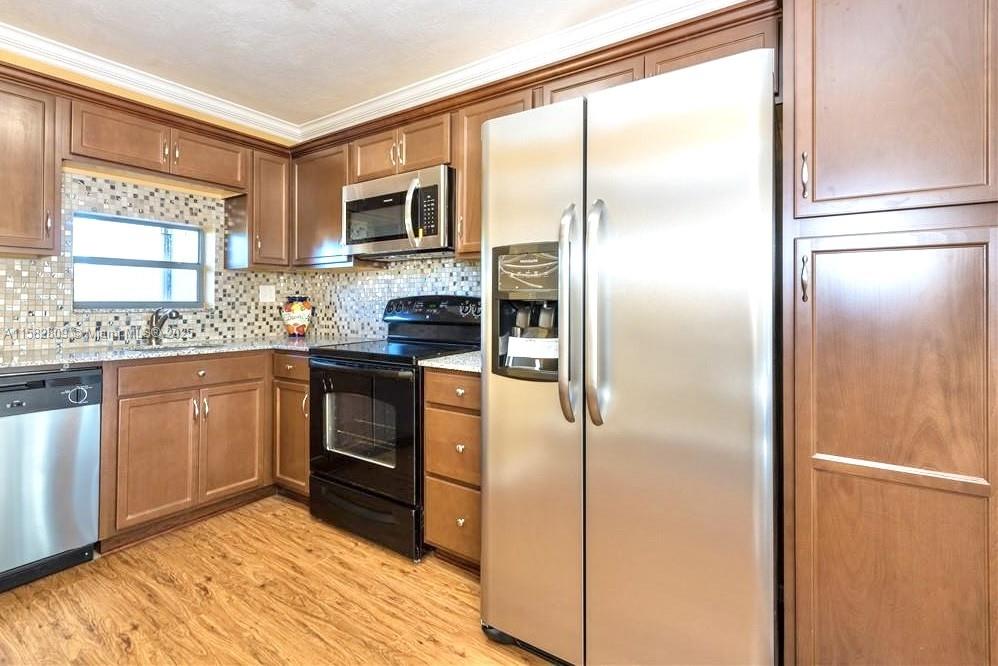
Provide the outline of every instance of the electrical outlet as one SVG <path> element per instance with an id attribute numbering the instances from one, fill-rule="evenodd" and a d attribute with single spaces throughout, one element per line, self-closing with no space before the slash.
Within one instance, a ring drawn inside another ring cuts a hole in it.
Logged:
<path id="1" fill-rule="evenodd" d="M 259 302 L 262 304 L 271 304 L 276 303 L 276 287 L 272 285 L 261 285 L 259 288 Z"/>

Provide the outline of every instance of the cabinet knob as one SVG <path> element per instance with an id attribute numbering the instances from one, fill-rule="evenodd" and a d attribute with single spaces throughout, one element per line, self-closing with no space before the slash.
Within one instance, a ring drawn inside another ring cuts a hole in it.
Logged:
<path id="1" fill-rule="evenodd" d="M 459 528 L 464 526 L 465 522 L 465 518 L 461 517 L 456 519 L 456 523 Z"/>
<path id="2" fill-rule="evenodd" d="M 465 444 L 461 443 L 457 443 L 459 444 L 456 444 L 455 449 L 459 454 L 463 454 L 466 448 Z"/>
<path id="3" fill-rule="evenodd" d="M 206 376 L 206 370 L 201 369 L 203 370 L 197 370 L 197 375 L 202 378 Z"/>
<path id="4" fill-rule="evenodd" d="M 457 397 L 464 397 L 464 396 L 466 392 L 464 388 L 460 387 L 459 387 L 455 389 L 455 393 Z"/>

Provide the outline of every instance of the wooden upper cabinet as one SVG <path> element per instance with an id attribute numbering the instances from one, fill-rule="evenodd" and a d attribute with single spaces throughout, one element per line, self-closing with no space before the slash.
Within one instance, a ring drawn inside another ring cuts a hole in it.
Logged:
<path id="1" fill-rule="evenodd" d="M 759 48 L 772 48 L 778 51 L 779 45 L 779 19 L 775 16 L 716 31 L 705 35 L 697 36 L 658 48 L 644 55 L 644 77 L 650 77 L 716 59 Z M 774 92 L 779 93 L 778 77 L 774 84 Z M 779 61 L 777 57 L 777 76 L 779 73 Z"/>
<path id="2" fill-rule="evenodd" d="M 169 173 L 171 169 L 171 127 L 130 114 L 86 102 L 72 101 L 71 140 L 70 150 L 73 154 L 133 166 Z"/>
<path id="3" fill-rule="evenodd" d="M 795 324 L 796 379 L 795 508 L 797 663 L 858 663 L 987 664 L 998 642 L 998 562 L 998 508 L 994 488 L 998 467 L 994 350 L 998 341 L 997 295 L 992 286 L 998 229 L 973 229 L 798 240 L 796 257 Z"/>
<path id="4" fill-rule="evenodd" d="M 358 139 L 350 143 L 351 183 L 358 182 L 451 162 L 451 114 L 443 114 L 411 123 L 397 128 Z"/>
<path id="5" fill-rule="evenodd" d="M 87 102 L 73 101 L 72 112 L 70 150 L 72 154 L 176 175 L 240 189 L 248 188 L 251 151 L 239 145 L 180 130 L 134 115 Z"/>
<path id="6" fill-rule="evenodd" d="M 531 91 L 524 90 L 489 99 L 461 109 L 453 115 L 454 162 L 456 183 L 455 250 L 457 254 L 470 254 L 481 252 L 482 210 L 481 184 L 482 180 L 482 144 L 481 137 L 482 125 L 489 120 L 531 109 Z"/>
<path id="7" fill-rule="evenodd" d="M 264 421 L 264 391 L 262 382 L 253 382 L 201 389 L 201 443 L 199 451 L 198 496 L 200 502 L 208 502 L 257 487 L 263 484 L 264 436 L 261 425 Z"/>
<path id="8" fill-rule="evenodd" d="M 795 208 L 797 217 L 998 200 L 998 139 L 998 30 L 995 22 L 996 0 L 905 0 L 840 0 L 836 2 L 794 0 Z"/>
<path id="9" fill-rule="evenodd" d="M 643 56 L 633 56 L 565 76 L 546 83 L 542 86 L 539 103 L 546 105 L 573 98 L 641 79 L 645 74 L 645 61 Z"/>
<path id="10" fill-rule="evenodd" d="M 56 99 L 51 95 L 5 83 L 0 83 L 0 251 L 28 252 L 34 254 L 57 252 L 58 234 L 57 223 L 59 207 L 57 180 L 60 166 L 56 154 Z"/>
<path id="11" fill-rule="evenodd" d="M 197 501 L 194 481 L 200 430 L 199 391 L 187 390 L 119 400 L 118 408 L 117 477 L 116 528 L 124 529 L 193 507 Z"/>
<path id="12" fill-rule="evenodd" d="M 361 138 L 349 143 L 350 153 L 351 183 L 358 182 L 395 174 L 398 162 L 396 140 L 396 130 L 391 130 Z"/>
<path id="13" fill-rule="evenodd" d="M 242 189 L 246 188 L 249 182 L 250 150 L 238 145 L 179 130 L 172 130 L 172 165 L 171 174 L 226 185 Z"/>
<path id="14" fill-rule="evenodd" d="M 289 266 L 289 241 L 290 219 L 289 192 L 290 158 L 254 151 L 253 156 L 253 174 L 252 201 L 249 218 L 250 234 L 253 263 L 271 266 Z"/>
<path id="15" fill-rule="evenodd" d="M 292 264 L 298 266 L 319 265 L 339 260 L 344 257 L 342 210 L 342 187 L 348 183 L 349 167 L 349 149 L 345 144 L 295 159 L 293 163 L 292 199 L 293 203 Z"/>
<path id="16" fill-rule="evenodd" d="M 451 122 L 449 114 L 443 114 L 405 125 L 397 129 L 398 159 L 399 163 L 398 172 L 404 172 L 449 163 L 451 159 Z"/>
<path id="17" fill-rule="evenodd" d="M 310 460 L 309 443 L 308 384 L 301 382 L 274 381 L 274 477 L 277 484 L 303 495 L 309 495 L 309 464 Z M 307 358 L 302 362 L 307 365 Z"/>

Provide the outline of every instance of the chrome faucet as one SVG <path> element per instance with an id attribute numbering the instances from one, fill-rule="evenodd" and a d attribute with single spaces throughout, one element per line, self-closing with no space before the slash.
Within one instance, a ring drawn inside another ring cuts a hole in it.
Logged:
<path id="1" fill-rule="evenodd" d="M 162 307 L 155 310 L 150 316 L 147 325 L 147 329 L 142 339 L 143 344 L 152 345 L 161 345 L 163 341 L 162 338 L 162 330 L 168 320 L 181 318 L 181 313 L 175 309 Z"/>

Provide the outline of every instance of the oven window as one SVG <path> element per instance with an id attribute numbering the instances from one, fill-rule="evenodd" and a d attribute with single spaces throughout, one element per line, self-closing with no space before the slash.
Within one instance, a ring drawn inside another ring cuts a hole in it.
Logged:
<path id="1" fill-rule="evenodd" d="M 404 227 L 404 212 L 405 192 L 349 202 L 347 206 L 347 244 L 361 244 L 375 241 L 403 239 L 407 237 Z"/>
<path id="2" fill-rule="evenodd" d="M 324 443 L 326 450 L 389 468 L 395 468 L 397 460 L 396 406 L 368 395 L 344 392 L 328 392 L 324 398 Z"/>

